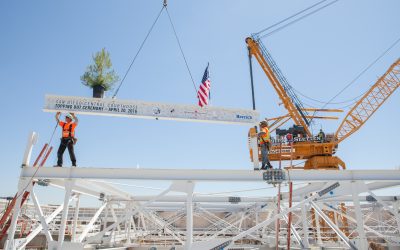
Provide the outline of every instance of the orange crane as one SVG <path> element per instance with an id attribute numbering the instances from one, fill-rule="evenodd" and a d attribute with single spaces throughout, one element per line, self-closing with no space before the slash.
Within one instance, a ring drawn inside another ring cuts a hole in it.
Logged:
<path id="1" fill-rule="evenodd" d="M 307 111 L 315 111 L 339 112 L 342 110 L 312 109 L 308 109 L 304 108 L 268 51 L 260 40 L 255 37 L 247 37 L 246 42 L 248 47 L 250 60 L 254 56 L 267 76 L 289 114 L 267 120 L 272 121 L 270 128 L 271 132 L 275 130 L 279 133 L 280 137 L 287 133 L 291 133 L 294 137 L 293 148 L 282 146 L 281 143 L 272 143 L 270 150 L 269 157 L 270 161 L 289 160 L 307 160 L 302 168 L 310 169 L 346 169 L 345 163 L 338 157 L 334 156 L 339 143 L 341 142 L 357 131 L 379 108 L 400 85 L 400 59 L 396 60 L 389 68 L 365 94 L 358 100 L 345 117 L 338 129 L 334 134 L 327 134 L 323 141 L 313 136 L 309 127 L 311 119 L 323 118 L 328 119 L 335 119 L 335 117 L 320 117 L 308 115 Z M 281 130 L 278 128 L 291 119 L 295 125 L 290 130 Z M 251 128 L 249 132 L 249 141 L 257 139 L 257 128 Z M 255 161 L 253 154 L 254 149 L 250 148 L 250 156 L 252 161 Z M 258 149 L 258 155 L 260 160 L 260 152 Z"/>

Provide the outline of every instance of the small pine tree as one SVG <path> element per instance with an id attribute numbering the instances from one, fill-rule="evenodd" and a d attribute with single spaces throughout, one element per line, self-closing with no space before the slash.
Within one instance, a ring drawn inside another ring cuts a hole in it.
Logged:
<path id="1" fill-rule="evenodd" d="M 105 91 L 112 89 L 113 85 L 119 80 L 118 76 L 112 68 L 111 69 L 112 65 L 109 52 L 107 52 L 104 47 L 102 50 L 98 52 L 93 56 L 92 56 L 94 63 L 88 66 L 85 73 L 81 77 L 81 81 L 83 85 L 93 88 L 95 86 L 102 86 Z"/>

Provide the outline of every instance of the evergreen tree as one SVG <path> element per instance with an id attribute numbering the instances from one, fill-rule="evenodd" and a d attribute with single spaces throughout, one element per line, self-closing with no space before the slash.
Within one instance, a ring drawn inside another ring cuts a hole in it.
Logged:
<path id="1" fill-rule="evenodd" d="M 85 73 L 81 77 L 81 81 L 83 85 L 93 88 L 95 86 L 102 86 L 105 91 L 110 90 L 113 86 L 119 79 L 118 75 L 115 72 L 112 68 L 112 63 L 110 58 L 110 54 L 104 48 L 98 52 L 93 56 L 92 56 L 94 63 L 88 66 Z"/>

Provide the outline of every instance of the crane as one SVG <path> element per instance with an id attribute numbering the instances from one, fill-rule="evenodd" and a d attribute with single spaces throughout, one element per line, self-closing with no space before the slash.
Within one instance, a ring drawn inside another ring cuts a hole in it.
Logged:
<path id="1" fill-rule="evenodd" d="M 310 109 L 304 108 L 298 98 L 268 51 L 259 38 L 254 36 L 246 38 L 246 41 L 249 52 L 249 57 L 254 56 L 267 76 L 287 111 L 287 115 L 269 119 L 273 121 L 271 131 L 275 131 L 280 138 L 289 133 L 294 135 L 292 148 L 281 143 L 273 143 L 270 150 L 269 157 L 270 161 L 289 160 L 306 160 L 302 168 L 307 169 L 346 169 L 345 163 L 338 157 L 333 154 L 335 154 L 339 144 L 362 127 L 368 119 L 372 116 L 400 85 L 400 59 L 397 59 L 381 77 L 376 82 L 354 105 L 347 114 L 343 120 L 335 133 L 327 135 L 323 141 L 313 137 L 309 127 L 311 119 L 323 118 L 332 119 L 336 119 L 333 117 L 318 117 L 308 115 L 307 111 L 315 111 L 339 112 L 342 110 Z M 260 154 L 258 149 L 250 148 L 250 157 L 257 166 Z M 252 145 L 256 145 L 253 140 L 257 140 L 257 133 L 256 128 L 249 129 L 249 142 L 253 141 Z M 294 123 L 294 127 L 284 131 L 278 128 L 291 119 Z M 254 154 L 257 149 L 258 154 Z"/>

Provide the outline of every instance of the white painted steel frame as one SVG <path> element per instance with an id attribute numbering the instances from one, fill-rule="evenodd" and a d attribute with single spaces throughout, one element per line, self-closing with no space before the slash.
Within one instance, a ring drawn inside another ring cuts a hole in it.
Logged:
<path id="1" fill-rule="evenodd" d="M 183 181 L 187 180 L 200 181 L 227 181 L 231 182 L 240 181 L 264 182 L 262 177 L 263 171 L 243 170 L 221 170 L 165 169 L 148 169 L 126 168 L 99 168 L 91 167 L 69 168 L 62 168 L 42 167 L 36 173 L 36 169 L 28 166 L 22 168 L 21 177 L 32 177 L 34 173 L 36 178 L 59 179 L 119 179 L 142 180 L 179 180 Z M 287 177 L 291 177 L 286 181 L 317 181 L 321 182 L 326 181 L 366 181 L 370 180 L 381 181 L 400 181 L 400 170 L 387 170 L 383 169 L 381 170 L 309 170 L 305 171 L 301 170 L 283 170 Z"/>
<path id="2" fill-rule="evenodd" d="M 340 242 L 333 241 L 324 235 L 322 225 L 318 222 L 320 217 L 329 224 L 333 232 L 351 247 L 366 248 L 372 234 L 378 238 L 384 239 L 393 246 L 400 245 L 399 210 L 398 193 L 391 196 L 377 196 L 372 192 L 378 189 L 392 187 L 400 185 L 399 170 L 318 171 L 314 170 L 300 171 L 285 171 L 292 182 L 314 181 L 293 191 L 293 207 L 284 209 L 280 214 L 274 213 L 276 205 L 276 197 L 237 197 L 237 205 L 231 204 L 235 201 L 228 196 L 217 197 L 208 195 L 198 195 L 194 193 L 194 181 L 239 182 L 243 181 L 262 182 L 262 172 L 238 170 L 196 170 L 72 168 L 42 168 L 32 177 L 35 169 L 28 166 L 36 134 L 29 138 L 23 161 L 24 165 L 18 186 L 18 193 L 22 194 L 25 190 L 31 192 L 36 213 L 40 222 L 36 228 L 26 238 L 14 239 L 20 207 L 16 206 L 5 249 L 22 249 L 37 235 L 43 230 L 50 246 L 60 249 L 68 247 L 78 248 L 91 244 L 100 244 L 104 246 L 137 246 L 141 242 L 157 242 L 161 245 L 165 242 L 180 249 L 211 249 L 224 243 L 233 247 L 255 247 L 259 244 L 266 245 L 273 244 L 269 235 L 275 235 L 274 227 L 269 225 L 278 218 L 286 218 L 288 212 L 293 211 L 295 220 L 292 224 L 292 231 L 295 239 L 292 243 L 299 247 L 307 247 L 328 243 L 343 246 Z M 67 216 L 70 202 L 78 197 L 80 199 L 86 196 L 99 198 L 103 194 L 103 203 L 92 216 L 83 231 L 76 231 L 77 209 L 74 215 L 71 243 L 64 240 Z M 155 196 L 137 196 L 107 183 L 101 182 L 96 179 L 173 180 L 168 188 Z M 55 187 L 65 190 L 64 203 L 48 216 L 43 215 L 36 192 L 31 184 L 31 180 L 47 178 L 51 181 L 48 188 Z M 333 211 L 348 219 L 352 230 L 357 231 L 359 237 L 347 236 L 339 229 L 337 218 L 334 222 L 324 215 L 324 211 Z M 386 217 L 383 227 L 376 227 L 367 209 L 373 201 L 370 197 L 359 195 L 366 192 L 376 201 L 372 204 L 381 204 L 382 210 Z M 203 217 L 210 225 L 203 229 L 194 228 L 194 216 Z M 309 205 L 316 210 L 316 229 L 315 233 L 308 229 L 312 226 Z M 339 180 L 339 187 L 326 194 L 318 192 L 332 184 L 331 180 Z M 332 208 L 339 202 L 345 202 L 349 208 L 346 215 Z M 49 223 L 61 212 L 63 212 L 58 229 Z M 287 207 L 287 193 L 282 193 L 283 207 Z M 51 233 L 58 230 L 58 242 L 53 241 Z M 184 229 L 176 225 L 181 220 L 186 220 Z M 166 195 L 171 192 L 179 192 L 184 195 Z M 121 204 L 124 208 L 124 214 L 117 210 Z M 173 217 L 165 217 L 164 213 L 172 213 Z M 281 232 L 287 232 L 284 224 Z M 285 235 L 281 233 L 281 244 Z M 247 241 L 252 243 L 243 243 L 242 238 Z M 221 213 L 227 216 L 221 218 Z"/>

